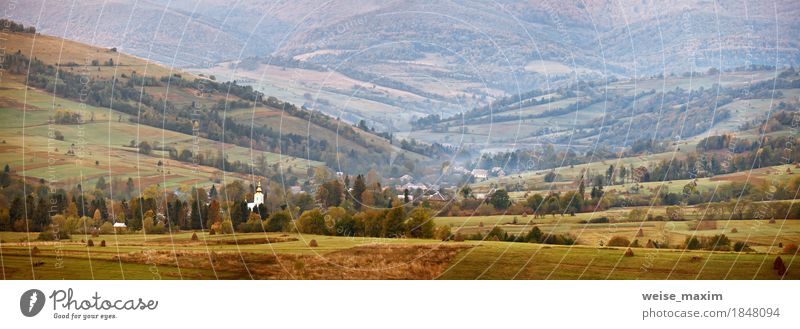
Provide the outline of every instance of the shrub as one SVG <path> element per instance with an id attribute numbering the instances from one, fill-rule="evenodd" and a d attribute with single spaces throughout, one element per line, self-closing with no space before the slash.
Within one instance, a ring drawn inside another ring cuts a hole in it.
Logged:
<path id="1" fill-rule="evenodd" d="M 319 209 L 314 209 L 303 212 L 297 222 L 297 228 L 300 233 L 325 235 L 328 232 L 324 217 Z"/>
<path id="2" fill-rule="evenodd" d="M 708 239 L 706 245 L 706 249 L 711 250 L 730 250 L 730 244 L 731 242 L 726 235 L 722 234 L 723 235 L 716 235 Z"/>
<path id="3" fill-rule="evenodd" d="M 194 241 L 198 241 L 198 237 L 196 233 L 197 232 L 193 232 L 192 237 L 191 235 L 191 240 Z"/>
<path id="4" fill-rule="evenodd" d="M 334 231 L 335 235 L 340 236 L 355 236 L 358 231 L 359 223 L 351 215 L 347 215 L 335 222 L 334 227 Z"/>
<path id="5" fill-rule="evenodd" d="M 606 245 L 608 246 L 619 247 L 627 247 L 630 245 L 630 241 L 626 238 L 619 236 L 615 236 L 610 239 L 609 240 Z"/>
<path id="6" fill-rule="evenodd" d="M 678 221 L 683 220 L 684 214 L 683 216 L 683 212 L 681 208 L 677 206 L 670 206 L 666 208 L 666 215 L 669 220 L 674 221 Z"/>
<path id="7" fill-rule="evenodd" d="M 731 229 L 730 233 L 738 233 L 737 227 L 736 229 L 735 227 Z"/>
<path id="8" fill-rule="evenodd" d="M 154 219 L 151 217 L 146 217 L 145 219 L 144 217 L 142 224 L 142 228 L 146 234 L 152 234 L 154 229 Z"/>
<path id="9" fill-rule="evenodd" d="M 542 241 L 543 234 L 541 230 L 536 226 L 534 226 L 528 233 L 525 239 L 528 242 L 537 243 L 541 241 Z"/>
<path id="10" fill-rule="evenodd" d="M 51 227 L 47 228 L 38 235 L 37 240 L 44 241 L 66 240 L 70 239 L 70 235 L 65 230 L 61 230 L 55 231 Z"/>
<path id="11" fill-rule="evenodd" d="M 484 203 L 479 206 L 476 211 L 478 215 L 483 216 L 488 216 L 494 214 L 496 211 L 495 207 L 492 204 L 488 203 Z"/>
<path id="12" fill-rule="evenodd" d="M 625 257 L 633 257 L 634 255 L 634 254 L 631 248 L 627 248 L 627 249 L 624 254 Z"/>
<path id="13" fill-rule="evenodd" d="M 229 220 L 224 220 L 221 224 L 221 230 L 222 234 L 230 234 L 234 233 L 233 225 L 231 220 L 227 219 Z"/>
<path id="14" fill-rule="evenodd" d="M 34 246 L 31 251 L 31 254 L 34 255 L 38 255 L 40 252 L 39 248 L 36 246 Z"/>
<path id="15" fill-rule="evenodd" d="M 258 213 L 250 213 L 246 222 L 239 223 L 236 229 L 239 232 L 247 233 L 258 232 L 264 232 L 267 221 L 262 220 Z"/>
<path id="16" fill-rule="evenodd" d="M 288 213 L 282 211 L 273 214 L 269 219 L 266 224 L 265 230 L 269 232 L 273 232 L 288 231 L 290 227 L 289 226 L 290 221 L 291 223 L 291 218 Z"/>
<path id="17" fill-rule="evenodd" d="M 434 235 L 435 224 L 427 210 L 423 208 L 415 208 L 411 213 L 406 223 L 406 234 L 413 238 L 432 238 Z"/>
<path id="18" fill-rule="evenodd" d="M 105 222 L 100 226 L 99 231 L 100 234 L 112 234 L 114 230 L 113 225 L 111 222 Z"/>
<path id="19" fill-rule="evenodd" d="M 797 244 L 791 243 L 787 244 L 783 247 L 783 253 L 786 254 L 793 254 L 797 253 L 798 248 Z"/>
<path id="20" fill-rule="evenodd" d="M 216 230 L 213 228 L 212 227 L 209 231 L 209 235 L 216 235 Z"/>
<path id="21" fill-rule="evenodd" d="M 633 208 L 628 214 L 628 220 L 634 222 L 640 222 L 646 220 L 647 210 L 638 208 Z"/>
<path id="22" fill-rule="evenodd" d="M 687 237 L 685 243 L 686 249 L 691 250 L 696 250 L 702 248 L 702 244 L 701 243 L 697 238 L 698 237 L 691 236 L 693 237 Z"/>
<path id="23" fill-rule="evenodd" d="M 102 240 L 100 244 L 100 247 L 106 247 L 106 241 L 104 240 Z"/>
<path id="24" fill-rule="evenodd" d="M 94 245 L 94 244 L 93 240 L 89 239 L 87 242 L 87 247 L 93 247 Z"/>
<path id="25" fill-rule="evenodd" d="M 497 226 L 495 226 L 489 231 L 485 237 L 485 239 L 489 240 L 494 241 L 506 240 L 508 236 L 506 232 L 504 230 Z"/>
<path id="26" fill-rule="evenodd" d="M 214 235 L 215 234 L 221 230 L 221 223 L 219 222 L 215 222 L 210 226 L 210 230 L 214 231 Z"/>
<path id="27" fill-rule="evenodd" d="M 745 252 L 752 251 L 752 250 L 745 242 L 739 241 L 735 243 L 733 249 L 737 252 Z"/>
<path id="28" fill-rule="evenodd" d="M 445 225 L 440 225 L 436 227 L 434 234 L 434 238 L 443 241 L 447 241 L 451 239 L 452 237 L 451 230 L 449 226 Z"/>
<path id="29" fill-rule="evenodd" d="M 309 247 L 318 247 L 318 243 L 317 242 L 315 239 L 311 239 L 309 243 Z"/>
<path id="30" fill-rule="evenodd" d="M 780 267 L 778 266 L 784 265 L 783 262 L 782 258 L 779 256 L 777 256 L 773 263 L 773 269 L 776 270 Z"/>
<path id="31" fill-rule="evenodd" d="M 575 240 L 572 236 L 566 235 L 549 234 L 542 237 L 541 243 L 545 244 L 566 245 L 575 245 Z"/>
<path id="32" fill-rule="evenodd" d="M 786 272 L 786 267 L 781 257 L 779 255 L 775 260 L 773 264 L 773 269 L 777 271 L 778 275 L 783 276 Z"/>

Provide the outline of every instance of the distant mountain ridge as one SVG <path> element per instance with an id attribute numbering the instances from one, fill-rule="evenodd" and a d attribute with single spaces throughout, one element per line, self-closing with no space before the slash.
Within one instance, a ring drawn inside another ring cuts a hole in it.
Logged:
<path id="1" fill-rule="evenodd" d="M 455 56 L 474 64 L 508 66 L 514 71 L 535 60 L 554 60 L 567 65 L 625 74 L 652 74 L 666 68 L 688 72 L 687 57 L 696 57 L 700 67 L 718 64 L 721 54 L 723 65 L 741 67 L 746 56 L 751 63 L 793 65 L 798 63 L 798 22 L 793 19 L 800 11 L 800 5 L 793 1 L 778 1 L 768 4 L 732 1 L 716 4 L 710 1 L 505 1 L 501 2 L 465 1 L 365 1 L 361 0 L 228 2 L 216 0 L 198 2 L 154 0 L 134 2 L 89 0 L 78 3 L 30 1 L 18 4 L 9 14 L 10 18 L 35 27 L 44 33 L 104 46 L 116 46 L 131 53 L 169 64 L 180 66 L 267 55 L 294 56 L 334 49 L 344 51 L 334 55 L 305 57 L 305 60 L 331 64 L 340 62 L 348 57 L 360 64 L 378 63 L 393 59 L 419 59 L 424 52 Z M 397 42 L 400 52 L 362 53 L 367 49 Z"/>
<path id="2" fill-rule="evenodd" d="M 723 69 L 757 66 L 782 67 L 800 65 L 800 2 L 783 0 L 766 3 L 747 1 L 636 0 L 614 1 L 606 0 L 532 1 L 514 0 L 491 2 L 470 0 L 432 1 L 369 0 L 223 1 L 153 0 L 136 2 L 88 0 L 79 3 L 28 1 L 10 11 L 11 18 L 36 27 L 40 32 L 113 48 L 174 67 L 190 67 L 192 72 L 245 81 L 260 91 L 355 124 L 364 119 L 381 132 L 409 131 L 414 120 L 434 114 L 449 118 L 507 97 L 515 97 L 535 89 L 549 91 L 581 81 L 602 81 L 707 71 L 711 67 Z"/>

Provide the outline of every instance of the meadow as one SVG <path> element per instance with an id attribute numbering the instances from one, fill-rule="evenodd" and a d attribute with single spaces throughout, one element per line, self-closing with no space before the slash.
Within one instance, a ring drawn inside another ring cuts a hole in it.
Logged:
<path id="1" fill-rule="evenodd" d="M 227 179 L 249 179 L 241 173 L 224 172 L 212 167 L 171 160 L 165 152 L 155 150 L 150 154 L 140 154 L 137 148 L 129 146 L 131 141 L 141 141 L 181 150 L 198 148 L 209 155 L 216 156 L 219 151 L 233 161 L 253 163 L 262 155 L 269 164 L 280 163 L 284 171 L 290 170 L 297 175 L 304 176 L 308 169 L 321 165 L 322 163 L 269 152 L 258 151 L 232 144 L 222 143 L 177 132 L 131 122 L 128 115 L 109 109 L 95 107 L 56 97 L 15 82 L 5 81 L 0 93 L 0 147 L 3 151 L 0 155 L 0 163 L 7 164 L 16 172 L 27 177 L 39 177 L 68 188 L 78 183 L 93 186 L 100 177 L 134 178 L 137 184 L 146 185 L 157 184 L 169 188 L 184 185 L 208 186 L 218 180 Z M 81 114 L 83 124 L 51 124 L 51 119 L 57 110 L 67 110 Z M 25 107 L 14 102 L 18 100 L 25 100 Z M 57 132 L 63 136 L 63 141 L 54 137 Z"/>

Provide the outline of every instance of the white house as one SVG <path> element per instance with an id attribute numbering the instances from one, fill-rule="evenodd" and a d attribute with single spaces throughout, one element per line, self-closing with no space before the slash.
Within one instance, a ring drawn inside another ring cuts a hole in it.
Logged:
<path id="1" fill-rule="evenodd" d="M 257 185 L 257 187 L 253 197 L 254 198 L 253 202 L 247 204 L 249 210 L 251 211 L 255 208 L 264 203 L 264 195 L 262 190 L 260 180 Z"/>
<path id="2" fill-rule="evenodd" d="M 405 200 L 405 195 L 403 194 L 399 194 L 398 193 L 397 198 L 401 200 Z M 413 201 L 414 197 L 412 194 L 409 194 L 408 197 L 409 201 Z"/>
<path id="3" fill-rule="evenodd" d="M 119 222 L 115 222 L 113 225 L 113 229 L 116 231 L 123 231 L 127 230 L 127 226 L 125 223 Z"/>
<path id="4" fill-rule="evenodd" d="M 403 189 L 407 189 L 410 191 L 414 191 L 418 189 L 424 191 L 428 190 L 428 186 L 424 184 L 420 183 L 408 183 L 403 186 Z"/>

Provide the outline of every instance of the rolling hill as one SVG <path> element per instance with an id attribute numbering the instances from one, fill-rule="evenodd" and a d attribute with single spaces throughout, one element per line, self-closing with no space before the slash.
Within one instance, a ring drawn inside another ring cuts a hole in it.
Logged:
<path id="1" fill-rule="evenodd" d="M 54 163 L 76 174 L 67 175 L 71 185 L 76 180 L 91 183 L 103 175 L 147 177 L 155 182 L 182 184 L 219 181 L 227 173 L 240 178 L 256 176 L 305 181 L 314 167 L 327 166 L 335 171 L 362 173 L 374 168 L 391 169 L 409 162 L 428 161 L 427 157 L 403 150 L 387 139 L 316 112 L 304 109 L 233 83 L 219 83 L 207 77 L 197 76 L 110 49 L 101 48 L 42 34 L 12 33 L 8 37 L 7 71 L 0 92 L 5 122 L 2 133 L 9 163 L 20 173 L 48 180 L 47 157 L 54 157 Z M 78 163 L 90 164 L 91 174 L 82 172 Z M 31 158 L 20 156 L 23 152 Z"/>

